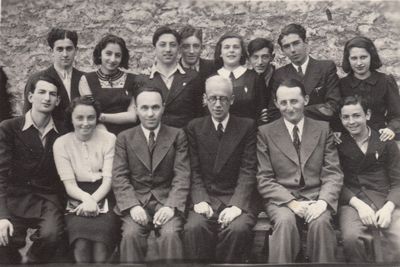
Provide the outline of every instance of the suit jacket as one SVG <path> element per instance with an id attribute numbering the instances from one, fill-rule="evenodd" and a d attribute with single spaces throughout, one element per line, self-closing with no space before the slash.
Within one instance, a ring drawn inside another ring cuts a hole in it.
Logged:
<path id="1" fill-rule="evenodd" d="M 65 121 L 66 117 L 66 109 L 70 104 L 70 100 L 68 94 L 64 85 L 60 77 L 54 67 L 53 65 L 46 69 L 33 74 L 28 80 L 25 86 L 24 93 L 24 105 L 23 110 L 25 114 L 32 106 L 28 99 L 29 91 L 32 85 L 33 80 L 37 77 L 41 75 L 47 75 L 52 77 L 56 79 L 61 86 L 61 88 L 58 88 L 58 94 L 61 100 L 59 105 L 55 109 L 53 112 L 53 118 L 61 121 Z M 83 73 L 75 68 L 73 68 L 71 78 L 71 99 L 80 96 L 79 91 L 79 82 Z"/>
<path id="2" fill-rule="evenodd" d="M 395 141 L 390 141 L 382 142 L 379 138 L 380 134 L 376 131 L 371 129 L 371 135 L 368 144 L 368 148 L 365 155 L 360 149 L 352 137 L 348 133 L 341 135 L 342 142 L 338 147 L 339 155 L 344 174 L 344 185 L 342 191 L 340 200 L 341 204 L 347 204 L 354 195 L 370 205 L 373 203 L 379 210 L 384 205 L 386 201 L 392 201 L 396 206 L 400 206 L 400 155 L 399 150 Z"/>
<path id="3" fill-rule="evenodd" d="M 38 197 L 46 199 L 52 202 L 61 209 L 63 208 L 62 200 L 65 192 L 57 172 L 54 161 L 52 148 L 55 139 L 65 132 L 61 122 L 54 121 L 59 132 L 52 130 L 48 133 L 45 147 L 43 147 L 36 128 L 32 127 L 22 132 L 25 121 L 25 116 L 21 116 L 16 118 L 5 120 L 0 125 L 0 219 L 7 218 L 14 216 L 29 218 L 41 217 L 42 201 L 38 201 Z"/>
<path id="4" fill-rule="evenodd" d="M 2 67 L 0 67 L 0 122 L 11 117 L 11 109 L 9 99 L 9 95 L 8 95 L 6 86 L 7 84 L 7 77 L 5 73 L 4 72 Z"/>
<path id="5" fill-rule="evenodd" d="M 152 195 L 165 206 L 171 207 L 183 212 L 185 208 L 186 201 L 190 185 L 190 166 L 188 153 L 187 140 L 183 130 L 167 126 L 162 124 L 156 140 L 156 145 L 153 152 L 152 165 L 146 138 L 140 125 L 122 132 L 117 137 L 112 176 L 112 185 L 117 203 L 116 209 L 116 213 L 120 215 L 129 211 L 133 207 L 139 205 L 146 206 Z"/>
<path id="6" fill-rule="evenodd" d="M 159 73 L 156 73 L 152 79 L 149 75 L 139 75 L 138 79 L 140 85 L 155 87 L 161 89 L 164 97 L 165 107 L 162 119 L 162 123 L 171 126 L 179 128 L 185 127 L 191 119 L 201 116 L 203 112 L 202 105 L 202 95 L 204 91 L 202 82 L 197 72 L 193 70 L 189 70 L 185 69 L 186 74 L 183 74 L 178 71 L 174 74 L 174 78 L 170 89 L 167 88 Z"/>
<path id="7" fill-rule="evenodd" d="M 331 121 L 335 119 L 337 115 L 338 103 L 340 100 L 339 79 L 336 72 L 336 66 L 333 61 L 327 60 L 316 60 L 309 56 L 309 62 L 304 77 L 299 76 L 296 69 L 294 68 L 292 64 L 288 64 L 276 70 L 273 76 L 272 87 L 274 93 L 284 79 L 296 79 L 304 83 L 306 92 L 310 98 L 309 102 L 305 109 L 305 115 L 311 118 L 318 120 Z M 280 117 L 280 114 L 272 102 L 270 102 L 271 113 L 274 120 Z"/>
<path id="8" fill-rule="evenodd" d="M 205 81 L 210 75 L 216 71 L 216 66 L 215 68 L 214 60 L 200 58 L 199 71 L 199 73 L 201 80 L 205 82 Z"/>
<path id="9" fill-rule="evenodd" d="M 329 129 L 329 125 L 325 122 L 318 121 L 305 117 L 304 125 L 301 142 L 300 155 L 300 161 L 291 139 L 290 135 L 282 118 L 269 124 L 259 127 L 257 148 L 258 166 L 257 178 L 259 191 L 264 200 L 277 205 L 283 205 L 294 199 L 303 198 L 311 200 L 316 200 L 320 199 L 325 200 L 334 212 L 336 212 L 339 195 L 343 182 L 343 174 L 340 167 L 337 151 L 333 140 L 333 136 Z M 301 188 L 299 184 L 302 174 L 304 178 L 305 186 Z"/>
<path id="10" fill-rule="evenodd" d="M 240 208 L 244 211 L 248 211 L 252 206 L 252 198 L 255 192 L 256 156 L 256 126 L 252 119 L 236 117 L 231 114 L 221 141 L 218 139 L 215 128 L 210 116 L 195 119 L 190 122 L 187 127 L 187 131 L 189 143 L 192 173 L 191 178 L 192 182 L 191 193 L 191 198 L 194 205 L 203 201 L 209 202 L 212 207 L 216 212 L 221 205 L 230 206 L 234 205 Z"/>

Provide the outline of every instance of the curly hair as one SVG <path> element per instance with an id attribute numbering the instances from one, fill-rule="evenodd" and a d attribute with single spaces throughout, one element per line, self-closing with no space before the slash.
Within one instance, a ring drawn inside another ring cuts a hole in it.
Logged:
<path id="1" fill-rule="evenodd" d="M 125 40 L 120 37 L 111 34 L 107 34 L 109 35 L 104 36 L 96 45 L 93 52 L 93 60 L 94 64 L 98 65 L 102 65 L 101 58 L 101 51 L 110 43 L 114 44 L 118 44 L 121 48 L 122 56 L 121 62 L 119 67 L 124 67 L 122 68 L 128 69 L 129 65 L 129 52 L 126 46 Z"/>

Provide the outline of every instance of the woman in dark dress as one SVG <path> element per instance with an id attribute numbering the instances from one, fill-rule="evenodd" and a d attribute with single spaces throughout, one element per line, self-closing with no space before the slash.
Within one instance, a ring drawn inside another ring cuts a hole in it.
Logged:
<path id="1" fill-rule="evenodd" d="M 100 263 L 105 262 L 113 250 L 118 239 L 119 227 L 119 219 L 113 211 L 115 204 L 111 189 L 111 176 L 116 136 L 103 129 L 96 127 L 100 111 L 98 103 L 91 98 L 84 96 L 73 100 L 67 114 L 73 126 L 74 131 L 60 137 L 56 140 L 53 147 L 55 163 L 60 177 L 64 184 L 68 197 L 65 219 L 70 244 L 73 248 L 74 255 L 76 262 L 81 263 L 95 262 Z"/>
<path id="2" fill-rule="evenodd" d="M 393 77 L 393 76 L 378 72 L 377 69 L 382 66 L 376 47 L 369 38 L 359 36 L 353 38 L 346 42 L 344 50 L 342 69 L 349 74 L 340 80 L 340 89 L 342 97 L 354 95 L 358 95 L 366 99 L 371 110 L 371 117 L 367 124 L 376 130 L 380 132 L 380 138 L 382 141 L 391 140 L 395 137 L 395 135 L 400 133 L 400 102 L 399 89 Z"/>
<path id="3" fill-rule="evenodd" d="M 127 69 L 129 60 L 129 53 L 126 47 L 125 41 L 121 38 L 110 34 L 102 38 L 93 51 L 93 60 L 96 65 L 100 65 L 99 69 L 95 72 L 91 72 L 82 76 L 79 86 L 80 95 L 91 95 L 101 104 L 101 112 L 99 121 L 106 126 L 107 130 L 117 135 L 120 132 L 135 125 L 137 118 L 135 110 L 135 103 L 133 95 L 137 87 L 136 75 L 122 71 L 120 67 Z"/>
<path id="4" fill-rule="evenodd" d="M 266 88 L 265 81 L 253 70 L 248 69 L 243 65 L 246 63 L 247 55 L 243 40 L 241 36 L 233 33 L 227 33 L 222 36 L 217 43 L 214 56 L 217 73 L 222 76 L 231 80 L 233 85 L 234 102 L 230 108 L 230 114 L 238 116 L 251 118 L 255 120 L 260 124 L 267 122 L 267 112 L 266 108 L 270 95 Z"/>

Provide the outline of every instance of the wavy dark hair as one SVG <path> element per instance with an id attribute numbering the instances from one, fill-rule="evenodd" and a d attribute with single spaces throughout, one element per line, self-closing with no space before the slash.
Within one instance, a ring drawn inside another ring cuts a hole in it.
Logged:
<path id="1" fill-rule="evenodd" d="M 286 79 L 281 82 L 280 83 L 276 90 L 274 90 L 273 95 L 273 96 L 276 101 L 277 97 L 277 92 L 279 88 L 279 87 L 284 86 L 290 88 L 292 88 L 299 87 L 301 91 L 302 96 L 304 97 L 307 95 L 304 84 L 300 81 L 292 78 L 293 79 Z"/>
<path id="2" fill-rule="evenodd" d="M 122 68 L 128 69 L 129 65 L 129 52 L 126 46 L 125 40 L 120 37 L 111 34 L 107 34 L 109 35 L 104 36 L 96 45 L 93 52 L 93 60 L 94 64 L 98 65 L 102 65 L 101 58 L 101 51 L 110 43 L 117 44 L 120 46 L 122 54 L 121 62 L 119 66 L 120 67 L 124 67 Z"/>
<path id="3" fill-rule="evenodd" d="M 290 34 L 296 34 L 304 41 L 302 42 L 306 42 L 306 30 L 303 26 L 298 24 L 293 23 L 287 25 L 282 29 L 280 34 L 278 38 L 278 43 L 282 48 L 282 38 Z"/>
<path id="4" fill-rule="evenodd" d="M 348 96 L 341 99 L 339 103 L 339 112 L 341 115 L 341 111 L 344 106 L 349 105 L 355 105 L 360 104 L 360 105 L 365 113 L 366 114 L 369 108 L 368 101 L 364 98 L 358 95 L 353 95 L 355 96 Z"/>
<path id="5" fill-rule="evenodd" d="M 221 36 L 216 45 L 214 56 L 214 59 L 215 65 L 218 69 L 222 67 L 223 65 L 223 60 L 221 57 L 222 42 L 226 39 L 232 38 L 236 38 L 240 40 L 240 43 L 242 52 L 240 60 L 240 64 L 243 65 L 245 64 L 248 57 L 246 50 L 246 49 L 243 38 L 238 34 L 230 32 L 228 32 Z"/>
<path id="6" fill-rule="evenodd" d="M 77 32 L 76 31 L 72 31 L 59 28 L 52 28 L 50 32 L 48 33 L 47 40 L 48 44 L 52 49 L 54 48 L 54 44 L 57 40 L 70 39 L 72 42 L 75 48 L 77 48 L 78 38 Z"/>
<path id="7" fill-rule="evenodd" d="M 264 38 L 256 38 L 252 40 L 251 40 L 248 45 L 248 52 L 249 56 L 254 55 L 252 54 L 264 48 L 268 48 L 270 54 L 273 55 L 274 53 L 274 45 L 272 41 L 268 39 Z"/>
<path id="8" fill-rule="evenodd" d="M 96 101 L 92 95 L 84 95 L 86 96 L 82 96 L 74 98 L 66 110 L 66 124 L 67 128 L 73 130 L 74 128 L 72 122 L 72 114 L 75 108 L 80 105 L 92 106 L 95 110 L 96 114 L 96 124 L 97 124 L 101 113 L 101 109 L 100 104 L 97 100 Z"/>
<path id="9" fill-rule="evenodd" d="M 345 73 L 353 73 L 349 60 L 350 53 L 350 49 L 355 47 L 359 48 L 363 48 L 369 53 L 371 58 L 370 67 L 370 71 L 374 71 L 382 66 L 382 63 L 379 56 L 376 48 L 372 40 L 366 37 L 361 36 L 357 36 L 347 41 L 345 44 L 343 56 L 342 67 Z"/>

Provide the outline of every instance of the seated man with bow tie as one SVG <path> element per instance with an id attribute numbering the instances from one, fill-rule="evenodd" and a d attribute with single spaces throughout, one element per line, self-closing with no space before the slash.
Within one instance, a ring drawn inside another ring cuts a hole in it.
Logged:
<path id="1" fill-rule="evenodd" d="M 318 121 L 304 116 L 304 108 L 309 100 L 302 83 L 295 79 L 282 81 L 276 92 L 275 103 L 281 114 L 282 118 L 259 128 L 257 146 L 258 168 L 257 177 L 258 189 L 264 201 L 265 209 L 273 224 L 273 233 L 270 239 L 269 254 L 269 263 L 287 263 L 294 262 L 300 251 L 300 241 L 299 226 L 308 227 L 307 240 L 306 244 L 307 248 L 306 254 L 312 262 L 335 262 L 336 237 L 331 222 L 332 216 L 337 209 L 339 195 L 343 182 L 343 175 L 340 168 L 338 154 L 327 122 Z"/>
<path id="2" fill-rule="evenodd" d="M 204 97 L 211 115 L 193 120 L 188 124 L 187 129 L 192 172 L 191 179 L 192 184 L 190 196 L 191 204 L 187 222 L 184 228 L 184 245 L 186 259 L 193 260 L 227 262 L 239 262 L 244 261 L 248 247 L 252 244 L 252 229 L 256 222 L 254 199 L 255 194 L 256 154 L 256 127 L 253 119 L 237 117 L 229 114 L 229 109 L 234 100 L 232 85 L 231 81 L 219 75 L 215 75 L 207 79 L 205 84 L 206 90 Z"/>
<path id="3" fill-rule="evenodd" d="M 120 246 L 120 262 L 143 262 L 147 252 L 147 239 L 151 230 L 155 230 L 157 238 L 157 244 L 160 260 L 180 260 L 182 256 L 182 245 L 180 237 L 180 233 L 183 227 L 183 216 L 190 183 L 190 166 L 189 162 L 187 140 L 183 130 L 167 126 L 160 123 L 164 109 L 162 93 L 160 89 L 145 87 L 139 90 L 135 97 L 137 114 L 142 124 L 138 126 L 119 133 L 116 143 L 116 149 L 114 158 L 112 184 L 117 204 L 116 213 L 122 217 L 122 240 Z"/>

